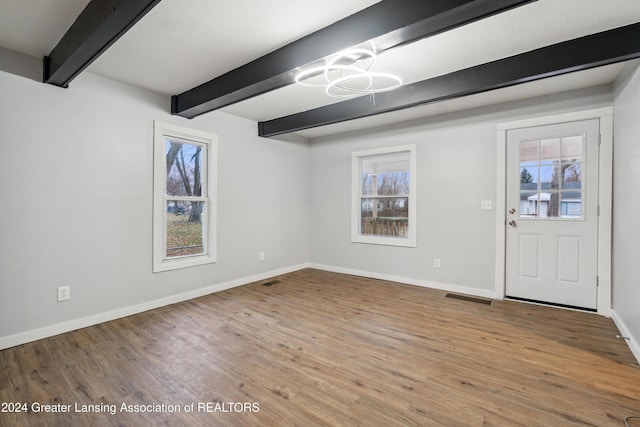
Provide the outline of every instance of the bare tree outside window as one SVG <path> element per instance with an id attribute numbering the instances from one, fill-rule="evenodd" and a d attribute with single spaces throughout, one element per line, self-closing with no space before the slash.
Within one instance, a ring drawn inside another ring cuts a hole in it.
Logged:
<path id="1" fill-rule="evenodd" d="M 217 207 L 217 164 L 218 136 L 210 132 L 154 121 L 153 152 L 153 267 L 154 273 L 213 263 L 217 260 L 217 227 L 215 219 Z"/>
<path id="2" fill-rule="evenodd" d="M 583 148 L 583 136 L 578 135 L 550 138 L 542 140 L 522 141 L 520 145 L 520 217 L 529 217 L 555 219 L 574 219 L 582 217 L 583 187 L 582 189 L 584 159 L 582 154 Z"/>
<path id="3" fill-rule="evenodd" d="M 416 144 L 365 150 L 352 153 L 352 201 L 351 238 L 352 242 L 395 246 L 416 247 Z"/>
<path id="4" fill-rule="evenodd" d="M 202 145 L 172 140 L 167 140 L 165 144 L 166 150 L 166 163 L 167 173 L 166 192 L 168 197 L 167 210 L 168 217 L 167 222 L 167 256 L 181 256 L 199 254 L 203 252 L 202 225 L 202 218 L 204 202 L 196 200 L 189 200 L 190 197 L 198 198 L 202 196 L 203 167 L 202 162 Z M 172 200 L 172 196 L 177 198 Z"/>
<path id="5" fill-rule="evenodd" d="M 408 170 L 394 170 L 402 167 L 408 168 L 407 160 L 398 162 L 397 156 L 387 156 L 387 160 L 383 157 L 369 162 L 370 167 L 363 167 L 361 174 L 361 234 L 366 235 L 396 237 L 406 237 L 408 232 L 408 225 L 410 182 L 410 174 Z"/>

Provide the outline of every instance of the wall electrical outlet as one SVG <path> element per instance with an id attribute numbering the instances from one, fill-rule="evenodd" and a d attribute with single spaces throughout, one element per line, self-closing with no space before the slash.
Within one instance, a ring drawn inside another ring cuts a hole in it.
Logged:
<path id="1" fill-rule="evenodd" d="M 260 253 L 259 251 L 259 261 L 264 261 L 265 259 L 265 253 L 261 251 Z"/>
<path id="2" fill-rule="evenodd" d="M 436 269 L 440 269 L 441 267 L 440 263 L 440 259 L 438 258 L 434 258 L 434 268 Z"/>
<path id="3" fill-rule="evenodd" d="M 492 200 L 482 200 L 481 203 L 481 209 L 484 210 L 491 210 L 492 208 Z"/>
<path id="4" fill-rule="evenodd" d="M 69 300 L 71 299 L 70 290 L 70 286 L 61 286 L 57 288 L 57 298 L 58 302 L 62 301 Z"/>

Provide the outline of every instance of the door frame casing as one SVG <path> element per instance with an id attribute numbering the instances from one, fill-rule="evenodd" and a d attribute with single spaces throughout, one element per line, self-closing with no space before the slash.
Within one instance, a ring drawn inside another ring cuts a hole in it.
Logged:
<path id="1" fill-rule="evenodd" d="M 613 107 L 601 108 L 501 123 L 497 125 L 496 203 L 496 243 L 495 266 L 495 299 L 504 299 L 506 283 L 506 189 L 507 131 L 515 129 L 549 125 L 593 119 L 599 119 L 600 134 L 598 175 L 598 200 L 599 212 L 597 230 L 597 275 L 598 279 L 597 298 L 597 313 L 607 317 L 611 316 L 612 289 L 611 284 L 612 216 L 613 146 Z"/>

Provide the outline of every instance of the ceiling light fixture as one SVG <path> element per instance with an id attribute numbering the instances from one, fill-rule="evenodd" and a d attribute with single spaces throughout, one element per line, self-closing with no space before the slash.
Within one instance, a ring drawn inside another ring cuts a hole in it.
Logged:
<path id="1" fill-rule="evenodd" d="M 339 53 L 329 61 L 326 65 L 314 67 L 302 71 L 296 75 L 295 82 L 300 85 L 314 87 L 324 87 L 327 95 L 337 98 L 345 98 L 368 94 L 372 94 L 394 90 L 402 85 L 402 79 L 396 75 L 389 73 L 375 72 L 371 71 L 376 61 L 376 55 L 373 49 L 359 48 L 352 48 Z"/>

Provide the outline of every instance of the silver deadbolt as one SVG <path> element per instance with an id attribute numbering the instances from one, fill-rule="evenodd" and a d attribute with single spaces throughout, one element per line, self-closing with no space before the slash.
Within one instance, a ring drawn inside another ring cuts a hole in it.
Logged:
<path id="1" fill-rule="evenodd" d="M 510 210 L 509 208 L 509 212 L 510 214 L 514 214 L 516 213 L 516 209 L 515 208 L 511 208 Z"/>
<path id="2" fill-rule="evenodd" d="M 508 223 L 510 226 L 515 227 L 517 226 L 517 224 L 515 220 L 510 220 Z"/>

